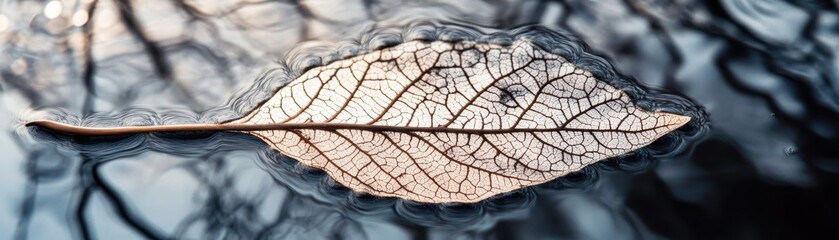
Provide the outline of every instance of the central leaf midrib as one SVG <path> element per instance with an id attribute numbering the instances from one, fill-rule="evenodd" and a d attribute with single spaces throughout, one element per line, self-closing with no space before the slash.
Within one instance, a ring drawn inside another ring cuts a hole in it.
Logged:
<path id="1" fill-rule="evenodd" d="M 449 127 L 429 127 L 407 126 L 374 125 L 362 124 L 340 123 L 271 123 L 269 124 L 224 124 L 222 125 L 225 130 L 243 131 L 283 130 L 304 130 L 308 129 L 313 130 L 360 130 L 382 132 L 434 132 L 457 133 L 484 134 L 499 134 L 523 132 L 557 132 L 561 131 L 580 132 L 612 132 L 635 133 L 644 132 L 666 127 L 671 125 L 664 125 L 653 128 L 644 128 L 636 130 L 604 129 L 588 129 L 563 127 L 545 128 L 512 128 L 490 129 L 453 128 Z"/>

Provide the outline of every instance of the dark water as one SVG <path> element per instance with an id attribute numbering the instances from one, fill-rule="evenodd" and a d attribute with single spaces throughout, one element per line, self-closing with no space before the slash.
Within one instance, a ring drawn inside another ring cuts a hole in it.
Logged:
<path id="1" fill-rule="evenodd" d="M 329 1 L 236 3 L 232 1 L 91 1 L 9 1 L 0 6 L 0 77 L 0 119 L 8 133 L 0 136 L 0 239 L 46 239 L 85 238 L 110 239 L 160 238 L 423 239 L 531 239 L 768 238 L 837 237 L 832 225 L 839 211 L 839 143 L 839 59 L 839 14 L 836 2 L 761 0 L 677 1 L 636 0 L 576 1 Z M 358 52 L 358 45 L 398 41 L 387 34 L 396 31 L 408 36 L 434 38 L 458 37 L 421 29 L 447 28 L 512 29 L 524 25 L 536 25 L 577 36 L 597 55 L 609 60 L 620 73 L 646 86 L 656 99 L 691 107 L 700 120 L 640 152 L 594 165 L 583 172 L 476 204 L 430 205 L 358 195 L 334 183 L 322 172 L 304 167 L 272 150 L 256 138 L 234 133 L 185 133 L 87 138 L 59 135 L 21 127 L 24 120 L 46 117 L 89 126 L 137 125 L 212 122 L 235 118 L 288 79 L 288 74 L 277 69 L 301 69 Z"/>

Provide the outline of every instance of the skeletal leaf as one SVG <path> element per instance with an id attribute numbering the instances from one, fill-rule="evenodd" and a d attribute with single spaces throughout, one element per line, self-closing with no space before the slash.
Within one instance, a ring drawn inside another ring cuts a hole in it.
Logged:
<path id="1" fill-rule="evenodd" d="M 28 122 L 28 126 L 39 126 L 70 134 L 104 135 L 175 131 L 241 131 L 260 137 L 275 149 L 312 167 L 322 169 L 338 182 L 354 190 L 380 196 L 398 197 L 421 202 L 476 202 L 498 194 L 549 181 L 599 161 L 638 149 L 690 121 L 690 117 L 670 113 L 646 111 L 633 104 L 629 96 L 555 54 L 542 50 L 526 40 L 519 40 L 508 46 L 471 42 L 409 42 L 342 60 L 309 70 L 280 90 L 264 104 L 239 120 L 221 124 L 203 124 L 90 128 L 43 120 Z"/>
<path id="2" fill-rule="evenodd" d="M 498 194 L 549 181 L 599 161 L 640 148 L 687 123 L 691 118 L 670 113 L 645 111 L 634 105 L 627 94 L 601 81 L 557 55 L 544 51 L 523 39 L 509 46 L 470 42 L 409 42 L 311 69 L 281 89 L 268 101 L 245 117 L 225 125 L 246 126 L 237 128 L 261 138 L 282 153 L 312 167 L 322 169 L 338 182 L 354 190 L 380 196 L 398 197 L 421 202 L 475 202 Z"/>

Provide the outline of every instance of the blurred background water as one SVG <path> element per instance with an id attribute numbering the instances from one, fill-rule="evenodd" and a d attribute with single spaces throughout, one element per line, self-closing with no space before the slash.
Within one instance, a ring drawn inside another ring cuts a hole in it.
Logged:
<path id="1" fill-rule="evenodd" d="M 663 238 L 686 239 L 727 238 L 752 239 L 839 237 L 833 226 L 839 213 L 839 49 L 839 1 L 727 0 L 606 0 L 524 1 L 464 0 L 460 1 L 318 0 L 297 1 L 85 0 L 22 1 L 4 0 L 0 6 L 0 121 L 0 142 L 0 239 L 132 239 L 155 238 L 209 239 L 293 238 L 316 239 L 555 239 L 641 239 Z M 660 155 L 649 165 L 591 169 L 579 180 L 567 180 L 581 187 L 532 188 L 481 206 L 427 206 L 355 196 L 329 182 L 321 173 L 295 165 L 253 138 L 225 133 L 43 141 L 34 138 L 21 122 L 57 108 L 69 116 L 83 116 L 94 125 L 167 123 L 211 121 L 233 114 L 220 110 L 302 45 L 358 38 L 378 28 L 407 25 L 421 21 L 452 22 L 471 26 L 504 29 L 531 24 L 572 32 L 615 65 L 619 71 L 654 89 L 683 95 L 706 108 L 709 127 L 687 139 L 678 153 Z"/>

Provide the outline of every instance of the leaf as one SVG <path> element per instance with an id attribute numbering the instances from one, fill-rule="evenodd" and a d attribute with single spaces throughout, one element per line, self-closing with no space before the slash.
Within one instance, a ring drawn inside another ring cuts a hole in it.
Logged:
<path id="1" fill-rule="evenodd" d="M 311 167 L 322 169 L 338 182 L 354 190 L 380 196 L 398 197 L 421 202 L 476 202 L 498 194 L 549 181 L 580 169 L 595 162 L 640 148 L 690 121 L 690 117 L 670 113 L 645 111 L 634 105 L 627 94 L 593 77 L 591 73 L 575 66 L 559 56 L 542 50 L 525 40 L 519 40 L 508 46 L 471 42 L 408 42 L 311 69 L 278 91 L 271 99 L 245 117 L 227 124 L 262 126 L 242 129 L 261 138 L 277 150 Z"/>
<path id="2" fill-rule="evenodd" d="M 429 203 L 460 202 L 475 202 L 503 193 L 553 180 L 601 160 L 620 155 L 640 148 L 689 122 L 691 117 L 670 113 L 646 111 L 634 105 L 626 93 L 597 79 L 589 72 L 573 65 L 558 55 L 542 50 L 527 40 L 518 40 L 507 46 L 473 42 L 414 41 L 360 55 L 309 70 L 280 90 L 264 104 L 239 120 L 221 124 L 206 124 L 88 128 L 44 120 L 29 122 L 28 126 L 40 126 L 71 134 L 92 135 L 129 134 L 168 131 L 240 131 L 256 135 L 284 154 L 312 167 L 322 169 L 338 182 L 356 191 Z"/>

